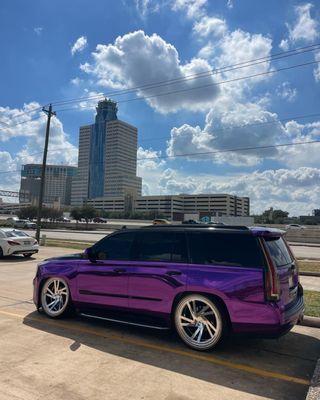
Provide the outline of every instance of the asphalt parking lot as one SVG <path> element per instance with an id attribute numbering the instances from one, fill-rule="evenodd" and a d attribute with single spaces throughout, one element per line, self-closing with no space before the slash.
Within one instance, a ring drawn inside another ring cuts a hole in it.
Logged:
<path id="1" fill-rule="evenodd" d="M 190 350 L 181 343 L 172 332 L 154 331 L 76 317 L 57 321 L 51 320 L 36 312 L 32 302 L 32 282 L 37 262 L 43 258 L 74 252 L 70 249 L 50 248 L 41 248 L 41 252 L 30 260 L 18 257 L 7 258 L 0 261 L 0 400 L 59 399 L 77 400 L 90 399 L 120 399 L 189 400 L 197 398 L 214 399 L 304 399 L 320 350 L 320 329 L 297 326 L 289 333 L 281 338 L 272 340 L 237 337 L 232 337 L 218 349 L 209 353 L 201 353 Z"/>

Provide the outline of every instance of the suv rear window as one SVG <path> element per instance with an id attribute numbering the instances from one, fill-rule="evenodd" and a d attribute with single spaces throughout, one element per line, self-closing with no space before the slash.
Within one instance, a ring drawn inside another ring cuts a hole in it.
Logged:
<path id="1" fill-rule="evenodd" d="M 205 232 L 188 232 L 191 261 L 193 264 L 216 265 L 224 265 L 248 267 L 259 267 L 263 266 L 263 260 L 261 250 L 256 239 L 250 235 L 227 233 Z"/>
<path id="2" fill-rule="evenodd" d="M 267 248 L 269 251 L 271 257 L 276 266 L 279 267 L 286 265 L 293 262 L 293 261 L 286 246 L 282 237 L 278 237 L 280 238 L 266 238 L 265 241 Z"/>

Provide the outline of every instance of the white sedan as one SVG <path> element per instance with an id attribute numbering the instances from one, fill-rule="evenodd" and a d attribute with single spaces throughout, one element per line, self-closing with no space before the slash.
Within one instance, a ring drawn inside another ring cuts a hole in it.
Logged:
<path id="1" fill-rule="evenodd" d="M 39 246 L 37 241 L 26 233 L 20 230 L 11 228 L 0 228 L 0 259 L 4 256 L 23 254 L 24 257 L 31 257 L 31 255 L 39 251 Z"/>

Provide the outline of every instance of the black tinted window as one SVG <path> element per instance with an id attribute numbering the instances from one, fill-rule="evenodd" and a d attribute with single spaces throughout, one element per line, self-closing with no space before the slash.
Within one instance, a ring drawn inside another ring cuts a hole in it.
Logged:
<path id="1" fill-rule="evenodd" d="M 134 232 L 128 232 L 124 233 L 120 233 L 103 239 L 95 245 L 94 244 L 93 249 L 98 259 L 121 260 L 129 260 L 130 258 L 131 247 L 134 239 Z"/>
<path id="2" fill-rule="evenodd" d="M 258 267 L 263 265 L 262 255 L 256 239 L 253 236 L 241 234 L 206 232 L 190 232 L 188 234 L 191 259 L 191 262 L 195 264 L 216 265 L 230 265 L 248 267 Z"/>
<path id="3" fill-rule="evenodd" d="M 268 249 L 272 259 L 274 262 L 276 266 L 281 266 L 286 265 L 290 263 L 292 263 L 293 260 L 292 260 L 288 250 L 282 238 L 270 238 L 266 239 L 266 245 Z"/>
<path id="4" fill-rule="evenodd" d="M 135 257 L 136 260 L 151 261 L 182 262 L 187 262 L 187 253 L 184 233 L 178 232 L 179 233 L 171 232 L 145 232 L 140 232 L 138 236 L 138 242 Z"/>

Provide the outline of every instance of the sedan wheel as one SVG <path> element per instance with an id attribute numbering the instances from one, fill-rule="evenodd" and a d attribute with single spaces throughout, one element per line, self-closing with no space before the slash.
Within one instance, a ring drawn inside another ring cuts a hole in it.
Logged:
<path id="1" fill-rule="evenodd" d="M 54 318 L 62 316 L 66 311 L 68 307 L 70 298 L 69 289 L 67 283 L 61 278 L 55 277 L 47 280 L 44 285 L 41 292 L 41 304 L 44 311 L 48 316 Z"/>
<path id="2" fill-rule="evenodd" d="M 205 297 L 200 295 L 190 295 L 183 298 L 178 304 L 175 311 L 175 324 L 177 332 L 182 340 L 189 346 L 197 350 L 207 350 L 213 348 L 220 340 L 222 336 L 224 326 L 221 313 L 216 305 L 212 301 Z"/>

